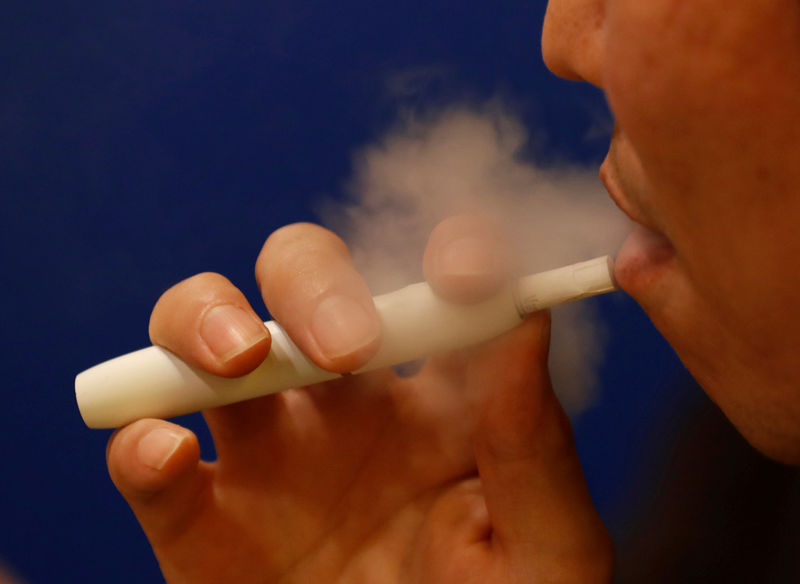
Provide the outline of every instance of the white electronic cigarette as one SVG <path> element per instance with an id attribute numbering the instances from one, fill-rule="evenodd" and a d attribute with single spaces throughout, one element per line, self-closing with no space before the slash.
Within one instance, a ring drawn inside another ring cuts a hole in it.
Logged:
<path id="1" fill-rule="evenodd" d="M 153 346 L 106 361 L 77 375 L 75 383 L 76 397 L 83 420 L 90 428 L 113 428 L 147 417 L 168 418 L 332 379 L 341 376 L 319 368 L 301 352 L 277 322 L 266 322 L 272 338 L 271 350 L 264 362 L 250 374 L 237 378 L 222 378 L 190 366 L 168 350 Z M 426 283 L 419 283 L 373 298 L 382 323 L 383 336 L 380 351 L 358 373 L 406 362 L 476 344 L 499 335 L 519 324 L 525 315 L 559 304 L 615 290 L 612 259 L 606 256 L 524 277 L 491 298 L 479 303 L 463 305 L 449 303 L 436 296 Z"/>

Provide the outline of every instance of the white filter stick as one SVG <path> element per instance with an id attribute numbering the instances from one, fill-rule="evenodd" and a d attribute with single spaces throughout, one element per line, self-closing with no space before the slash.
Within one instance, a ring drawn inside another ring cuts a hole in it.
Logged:
<path id="1" fill-rule="evenodd" d="M 113 428 L 147 417 L 168 418 L 329 380 L 341 376 L 319 368 L 301 352 L 278 323 L 270 321 L 266 323 L 272 338 L 271 350 L 264 362 L 250 374 L 237 378 L 222 378 L 192 367 L 164 348 L 153 346 L 101 363 L 79 374 L 75 382 L 76 397 L 83 420 L 90 428 Z M 382 343 L 378 352 L 358 373 L 410 361 L 476 344 L 495 337 L 519 324 L 525 315 L 562 303 L 616 290 L 611 257 L 605 256 L 591 260 L 525 277 L 485 301 L 466 305 L 449 303 L 438 297 L 426 283 L 417 283 L 373 299 L 382 322 Z"/>

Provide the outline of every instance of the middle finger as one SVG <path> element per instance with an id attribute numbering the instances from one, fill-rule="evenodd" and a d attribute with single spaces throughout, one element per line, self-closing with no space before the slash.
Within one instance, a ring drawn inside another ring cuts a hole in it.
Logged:
<path id="1" fill-rule="evenodd" d="M 347 246 L 331 232 L 316 225 L 304 223 L 287 226 L 273 233 L 267 240 L 256 263 L 256 276 L 265 302 L 274 319 L 280 323 L 300 349 L 319 366 L 330 371 L 344 373 L 359 369 L 374 355 L 380 345 L 381 327 L 369 288 L 353 266 Z"/>

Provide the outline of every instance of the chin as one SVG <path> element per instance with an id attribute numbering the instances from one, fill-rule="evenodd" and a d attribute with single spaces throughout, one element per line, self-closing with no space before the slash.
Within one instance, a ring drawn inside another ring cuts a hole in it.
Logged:
<path id="1" fill-rule="evenodd" d="M 800 436 L 780 436 L 773 433 L 769 436 L 759 432 L 753 433 L 742 431 L 743 436 L 754 448 L 767 457 L 781 463 L 788 465 L 796 466 L 800 465 Z"/>
<path id="2" fill-rule="evenodd" d="M 800 465 L 800 426 L 780 414 L 772 415 L 764 411 L 763 404 L 738 404 L 734 406 L 724 403 L 717 403 L 721 408 L 733 425 L 751 446 L 765 456 L 778 462 L 789 465 Z"/>
<path id="3" fill-rule="evenodd" d="M 712 362 L 699 358 L 708 354 L 711 349 L 704 347 L 700 351 L 696 345 L 688 352 L 685 346 L 676 349 L 684 364 L 707 395 L 722 411 L 735 428 L 751 446 L 765 456 L 778 462 L 790 465 L 800 465 L 800 410 L 795 406 L 797 394 L 790 385 L 776 381 L 770 373 L 761 368 L 749 366 L 736 358 L 716 359 Z M 724 353 L 722 347 L 717 348 Z"/>

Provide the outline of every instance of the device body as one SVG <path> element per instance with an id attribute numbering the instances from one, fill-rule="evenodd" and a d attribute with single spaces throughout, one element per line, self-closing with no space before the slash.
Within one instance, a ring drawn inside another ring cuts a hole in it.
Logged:
<path id="1" fill-rule="evenodd" d="M 238 378 L 222 378 L 191 366 L 166 349 L 153 346 L 101 363 L 79 374 L 75 382 L 76 398 L 84 422 L 91 428 L 113 428 L 145 417 L 168 418 L 333 379 L 341 375 L 321 369 L 301 352 L 278 323 L 271 321 L 266 323 L 272 338 L 271 349 L 265 361 L 251 373 Z M 426 283 L 419 283 L 373 298 L 382 323 L 382 343 L 376 355 L 358 373 L 406 362 L 476 344 L 494 337 L 518 325 L 525 315 L 557 304 L 615 290 L 611 258 L 604 257 L 525 277 L 484 301 L 467 305 L 450 303 L 438 297 Z"/>

